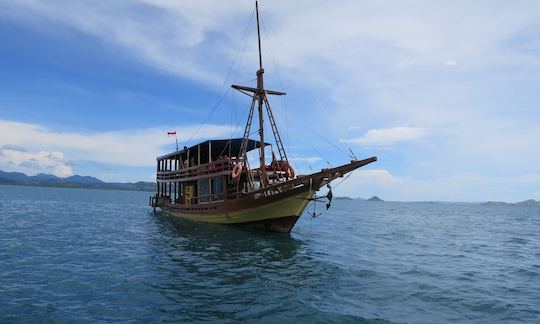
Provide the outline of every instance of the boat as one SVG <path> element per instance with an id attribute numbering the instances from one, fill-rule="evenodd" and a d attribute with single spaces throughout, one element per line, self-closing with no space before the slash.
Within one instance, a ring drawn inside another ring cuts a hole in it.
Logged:
<path id="1" fill-rule="evenodd" d="M 331 182 L 346 175 L 356 169 L 376 161 L 376 157 L 359 160 L 355 158 L 348 163 L 335 167 L 325 168 L 311 174 L 297 175 L 288 158 L 268 98 L 270 96 L 284 96 L 284 92 L 265 89 L 264 84 L 264 72 L 262 58 L 258 2 L 255 3 L 258 42 L 259 68 L 256 72 L 257 82 L 255 87 L 232 85 L 233 89 L 251 97 L 251 104 L 242 138 L 210 139 L 189 147 L 184 148 L 156 158 L 156 192 L 149 200 L 149 205 L 155 209 L 158 208 L 170 215 L 195 221 L 225 224 L 257 226 L 269 231 L 289 233 L 310 202 L 326 199 L 328 209 L 332 199 Z M 268 118 L 275 145 L 266 142 L 265 117 Z M 255 112 L 258 120 L 258 139 L 250 138 Z M 251 168 L 248 154 L 256 156 L 258 151 L 258 166 Z M 317 196 L 317 192 L 325 186 L 330 190 L 323 196 Z M 271 151 L 267 158 L 267 150 Z"/>

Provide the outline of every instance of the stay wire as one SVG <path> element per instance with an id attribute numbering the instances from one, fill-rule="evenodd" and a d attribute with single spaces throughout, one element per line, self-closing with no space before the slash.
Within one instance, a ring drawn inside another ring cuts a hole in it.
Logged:
<path id="1" fill-rule="evenodd" d="M 325 159 L 324 158 L 323 156 L 317 148 L 310 142 L 309 143 L 313 149 L 314 149 L 321 159 L 322 159 L 331 167 L 333 167 L 329 161 Z"/>
<path id="2" fill-rule="evenodd" d="M 237 131 L 240 125 L 242 120 L 249 110 L 248 108 L 242 115 L 238 121 L 233 131 L 233 133 Z M 225 147 L 220 154 L 219 157 L 221 157 L 225 151 L 226 147 Z M 231 144 L 232 137 L 231 135 L 231 137 L 229 141 Z M 229 143 L 229 148 L 230 150 L 230 145 Z M 229 154 L 230 156 L 230 153 Z"/>
<path id="3" fill-rule="evenodd" d="M 241 50 L 239 51 L 240 55 L 236 69 L 234 75 L 231 80 L 233 82 L 237 80 L 241 65 L 243 61 L 244 55 L 246 51 L 247 43 L 251 31 L 250 26 L 253 19 L 255 13 L 255 9 L 253 9 L 250 19 L 247 25 L 242 38 L 241 46 Z M 236 98 L 235 93 L 236 92 L 232 91 L 232 100 L 234 115 L 234 122 L 231 123 L 231 133 L 229 141 L 230 145 L 232 138 L 234 134 L 238 128 L 240 122 L 243 118 L 246 113 L 245 111 L 239 121 L 238 118 L 236 106 Z M 224 152 L 223 150 L 219 156 L 221 157 Z M 229 144 L 229 151 L 231 149 Z M 231 114 L 231 120 L 232 118 L 232 112 Z M 233 128 L 232 126 L 236 124 Z"/>
<path id="4" fill-rule="evenodd" d="M 350 172 L 350 173 L 334 186 L 333 185 L 333 189 L 336 189 L 338 187 L 354 173 L 354 170 Z"/>
<path id="5" fill-rule="evenodd" d="M 322 136 L 311 129 L 311 132 L 323 140 L 328 144 L 336 149 L 341 152 L 348 156 L 350 155 L 350 154 L 339 147 L 332 143 Z"/>
<path id="6" fill-rule="evenodd" d="M 241 45 L 241 53 L 236 70 L 236 72 L 232 80 L 237 80 L 241 65 L 242 64 L 247 45 L 247 42 L 249 38 L 250 32 L 251 34 L 251 29 L 249 28 L 253 19 L 255 13 L 255 9 L 253 9 L 252 14 L 249 21 L 245 31 L 245 37 L 243 37 L 243 42 Z"/>
<path id="7" fill-rule="evenodd" d="M 220 95 L 216 103 L 209 114 L 200 125 L 194 134 L 185 142 L 184 146 L 186 146 L 199 132 L 206 124 L 208 121 L 210 119 L 227 96 L 227 95 L 231 90 L 231 88 L 228 89 L 223 93 L 232 71 L 236 61 L 241 52 L 242 57 L 245 50 L 245 44 L 242 51 L 238 50 L 229 67 L 227 74 L 219 91 Z M 254 9 L 247 24 L 243 34 L 241 45 L 247 37 L 249 33 L 249 27 L 253 18 L 256 9 Z M 247 43 L 247 41 L 244 42 Z"/>
<path id="8" fill-rule="evenodd" d="M 269 50 L 270 50 L 271 57 L 274 64 L 274 69 L 276 73 L 281 89 L 281 91 L 285 92 L 285 87 L 280 74 L 279 67 L 276 60 L 272 46 L 272 43 L 270 39 L 270 35 L 266 28 L 265 20 L 261 18 L 261 23 L 263 27 L 263 34 L 266 38 Z M 282 96 L 283 98 L 283 102 L 285 110 L 285 124 L 286 128 L 285 130 L 288 147 L 290 147 L 290 142 L 291 144 L 289 133 L 288 110 L 287 101 L 286 96 Z M 287 150 L 289 155 L 294 166 L 297 170 L 299 169 L 293 156 L 288 148 Z M 274 34 L 275 39 L 276 38 Z"/>
<path id="9" fill-rule="evenodd" d="M 299 66 L 296 62 L 296 61 L 276 35 L 276 33 L 272 27 L 273 26 L 269 25 L 269 29 L 270 31 L 274 36 L 274 38 L 281 47 L 283 51 L 288 58 L 291 63 L 295 66 Z M 326 111 L 331 113 L 331 112 L 321 101 L 316 95 L 312 88 L 308 85 L 310 84 L 305 84 L 306 87 L 310 93 L 312 97 L 321 108 Z M 345 151 L 334 144 L 333 144 L 329 142 L 325 139 L 323 137 L 323 140 L 332 146 L 348 156 L 350 156 L 350 154 Z M 322 138 L 319 134 L 316 133 L 312 130 L 316 135 Z M 264 23 L 263 26 L 264 28 Z"/>
<path id="10" fill-rule="evenodd" d="M 276 35 L 276 34 L 271 25 L 269 25 L 269 28 L 271 32 L 272 33 L 285 54 L 289 59 L 291 63 L 295 66 L 299 66 L 296 61 L 288 51 L 284 45 L 279 39 Z M 320 107 L 329 112 L 331 112 L 319 99 L 315 94 L 311 87 L 307 84 L 305 84 L 311 95 L 315 100 Z"/>

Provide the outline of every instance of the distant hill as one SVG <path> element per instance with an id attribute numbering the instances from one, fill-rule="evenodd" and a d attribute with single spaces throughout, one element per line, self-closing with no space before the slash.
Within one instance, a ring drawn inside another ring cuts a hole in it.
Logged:
<path id="1" fill-rule="evenodd" d="M 540 207 L 540 201 L 537 201 L 533 199 L 529 199 L 521 202 L 515 203 L 515 205 L 522 206 L 536 207 Z"/>
<path id="2" fill-rule="evenodd" d="M 529 199 L 524 201 L 515 203 L 511 203 L 495 201 L 489 201 L 485 203 L 483 203 L 484 205 L 499 206 L 517 206 L 536 207 L 540 207 L 540 201 L 537 201 L 533 199 Z"/>
<path id="3" fill-rule="evenodd" d="M 385 201 L 383 200 L 377 196 L 374 196 L 368 199 L 366 200 L 368 201 L 381 202 Z"/>
<path id="4" fill-rule="evenodd" d="M 34 176 L 27 176 L 26 174 L 17 172 L 6 172 L 0 170 L 0 184 L 21 185 L 31 186 L 54 187 L 79 188 L 102 189 L 122 190 L 143 191 L 155 191 L 156 186 L 155 183 L 149 182 L 123 183 L 111 183 L 105 182 L 95 177 L 75 175 L 64 178 L 58 177 L 54 175 L 41 173 Z"/>
<path id="5" fill-rule="evenodd" d="M 338 200 L 354 200 L 353 198 L 346 196 L 336 196 L 338 197 L 334 197 L 333 199 Z"/>
<path id="6" fill-rule="evenodd" d="M 64 181 L 71 183 L 86 184 L 101 184 L 106 183 L 101 180 L 94 177 L 88 176 L 73 175 L 64 179 Z"/>
<path id="7" fill-rule="evenodd" d="M 509 205 L 514 205 L 511 203 L 504 202 L 498 201 L 489 201 L 482 204 L 487 205 L 492 205 L 496 206 Z"/>

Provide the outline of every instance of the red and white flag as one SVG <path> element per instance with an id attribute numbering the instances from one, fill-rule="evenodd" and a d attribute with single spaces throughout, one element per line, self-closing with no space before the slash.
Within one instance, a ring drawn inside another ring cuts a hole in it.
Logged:
<path id="1" fill-rule="evenodd" d="M 176 135 L 176 131 L 168 131 L 167 134 L 168 136 L 175 135 Z"/>

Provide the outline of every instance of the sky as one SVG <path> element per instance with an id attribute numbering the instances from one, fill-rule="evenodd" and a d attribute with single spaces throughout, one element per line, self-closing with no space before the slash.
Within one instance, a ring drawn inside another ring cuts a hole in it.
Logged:
<path id="1" fill-rule="evenodd" d="M 287 92 L 286 96 L 269 98 L 287 150 L 299 174 L 349 162 L 351 150 L 358 159 L 377 156 L 379 161 L 356 171 L 344 181 L 336 180 L 334 194 L 365 198 L 375 195 L 387 200 L 410 201 L 517 201 L 540 198 L 540 1 L 396 1 L 264 0 L 260 2 L 265 87 Z M 163 0 L 71 1 L 2 0 L 0 4 L 0 170 L 30 174 L 49 173 L 59 176 L 91 175 L 107 181 L 151 181 L 155 179 L 155 157 L 175 149 L 174 139 L 166 132 L 177 130 L 179 145 L 192 145 L 209 138 L 241 137 L 250 99 L 231 90 L 230 84 L 254 85 L 258 63 L 253 1 L 241 0 L 175 1 Z"/>

